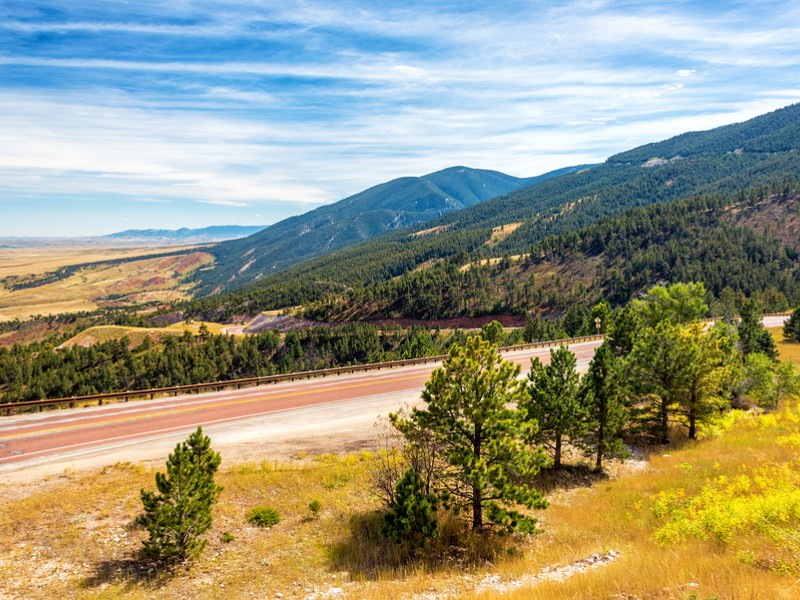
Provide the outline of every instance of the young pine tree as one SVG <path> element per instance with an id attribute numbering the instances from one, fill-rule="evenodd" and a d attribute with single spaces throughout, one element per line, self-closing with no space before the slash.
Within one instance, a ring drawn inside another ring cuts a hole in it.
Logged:
<path id="1" fill-rule="evenodd" d="M 473 532 L 484 532 L 488 524 L 507 532 L 517 531 L 529 533 L 535 531 L 535 519 L 517 510 L 514 505 L 521 505 L 530 509 L 545 508 L 547 504 L 540 492 L 526 483 L 539 469 L 544 459 L 543 455 L 527 446 L 526 441 L 532 434 L 536 422 L 524 422 L 522 412 L 510 407 L 525 397 L 524 383 L 516 379 L 521 368 L 503 359 L 496 348 L 479 337 L 470 337 L 464 346 L 453 344 L 442 367 L 434 371 L 422 394 L 426 407 L 422 409 L 414 408 L 407 419 L 394 418 L 393 423 L 409 440 L 423 432 L 430 434 L 445 463 L 435 474 L 434 491 L 448 509 L 470 512 Z"/>
<path id="2" fill-rule="evenodd" d="M 784 339 L 787 341 L 800 343 L 800 306 L 793 311 L 793 312 L 789 318 L 784 324 L 783 331 Z"/>
<path id="3" fill-rule="evenodd" d="M 528 390 L 530 395 L 521 402 L 521 407 L 526 411 L 528 418 L 538 423 L 538 430 L 535 437 L 536 441 L 544 443 L 551 447 L 553 452 L 553 468 L 558 470 L 561 466 L 563 444 L 566 438 L 576 439 L 581 435 L 585 412 L 580 395 L 580 377 L 576 369 L 576 357 L 565 345 L 550 351 L 550 365 L 545 365 L 536 357 L 532 362 Z"/>
<path id="4" fill-rule="evenodd" d="M 616 357 L 610 344 L 606 342 L 599 347 L 590 363 L 588 372 L 583 381 L 583 395 L 586 414 L 586 428 L 580 443 L 586 453 L 595 456 L 595 470 L 599 472 L 603 470 L 603 459 L 629 456 L 621 436 L 628 417 L 627 392 L 622 378 L 621 359 Z"/>
<path id="5" fill-rule="evenodd" d="M 390 512 L 385 515 L 382 531 L 385 536 L 390 537 L 412 549 L 423 548 L 427 545 L 429 539 L 437 535 L 437 522 L 434 517 L 437 509 L 437 500 L 435 495 L 426 493 L 423 480 L 419 473 L 412 468 L 408 468 L 397 484 L 393 501 L 390 507 Z"/>
<path id="6" fill-rule="evenodd" d="M 197 556 L 201 553 L 207 541 L 202 536 L 210 528 L 212 521 L 211 511 L 222 489 L 213 480 L 221 460 L 220 455 L 211 449 L 209 438 L 202 433 L 199 426 L 185 441 L 178 444 L 166 463 L 167 473 L 156 472 L 155 479 L 157 492 L 141 489 L 141 495 L 144 511 L 136 520 L 137 524 L 147 528 L 150 537 L 143 541 L 145 555 L 163 566 L 171 566 Z"/>

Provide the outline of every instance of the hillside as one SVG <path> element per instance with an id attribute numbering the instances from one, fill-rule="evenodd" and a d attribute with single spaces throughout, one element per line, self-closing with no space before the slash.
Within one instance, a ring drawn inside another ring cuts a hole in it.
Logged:
<path id="1" fill-rule="evenodd" d="M 347 288 L 369 288 L 445 258 L 459 267 L 474 260 L 528 254 L 534 245 L 554 235 L 567 235 L 604 219 L 634 208 L 677 201 L 701 194 L 736 194 L 745 189 L 770 185 L 800 171 L 800 105 L 793 105 L 745 122 L 704 132 L 687 134 L 611 157 L 604 165 L 555 177 L 444 216 L 415 229 L 391 233 L 288 269 L 278 278 L 266 277 L 257 284 L 220 297 L 195 302 L 190 309 L 207 316 L 238 314 L 311 302 Z M 515 230 L 496 244 L 487 245 L 497 228 L 513 224 Z"/>
<path id="2" fill-rule="evenodd" d="M 217 259 L 214 269 L 202 272 L 202 293 L 225 287 L 235 287 L 281 271 L 312 258 L 330 253 L 385 233 L 424 223 L 450 212 L 459 210 L 541 180 L 585 167 L 565 169 L 537 177 L 522 179 L 491 171 L 454 167 L 420 177 L 405 177 L 381 184 L 337 202 L 277 223 L 250 237 L 221 244 L 211 251 Z"/>
<path id="3" fill-rule="evenodd" d="M 670 204 L 635 209 L 574 232 L 551 237 L 534 245 L 527 254 L 463 264 L 454 260 L 440 261 L 400 277 L 366 287 L 353 286 L 344 293 L 329 296 L 306 308 L 306 316 L 322 320 L 434 319 L 488 315 L 559 314 L 576 305 L 588 307 L 603 299 L 619 306 L 656 283 L 703 281 L 711 300 L 719 299 L 718 311 L 728 310 L 735 313 L 744 296 L 756 295 L 769 310 L 784 310 L 800 302 L 800 184 L 795 183 L 788 194 L 724 196 L 703 196 Z"/>
<path id="4" fill-rule="evenodd" d="M 145 243 L 149 245 L 156 244 L 191 244 L 212 243 L 241 238 L 252 235 L 264 229 L 264 226 L 233 226 L 212 226 L 198 229 L 182 228 L 176 230 L 156 229 L 134 230 L 127 230 L 103 236 L 99 239 L 109 241 L 130 243 L 135 242 Z"/>

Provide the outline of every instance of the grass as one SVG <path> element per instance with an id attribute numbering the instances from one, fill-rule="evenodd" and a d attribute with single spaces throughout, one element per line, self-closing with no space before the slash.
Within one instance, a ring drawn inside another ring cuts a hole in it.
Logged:
<path id="1" fill-rule="evenodd" d="M 800 367 L 800 344 L 784 341 L 782 326 L 777 328 L 770 328 L 769 330 L 776 342 L 781 360 L 790 360 Z"/>
<path id="2" fill-rule="evenodd" d="M 201 326 L 205 325 L 211 334 L 218 334 L 223 332 L 225 326 L 217 323 L 200 321 L 194 321 L 187 323 L 182 321 L 163 328 L 153 328 L 118 326 L 95 326 L 86 329 L 64 343 L 62 347 L 87 346 L 112 340 L 118 340 L 124 337 L 129 338 L 131 348 L 138 347 L 147 337 L 156 344 L 161 342 L 165 336 L 178 336 L 188 331 L 198 336 Z"/>
<path id="3" fill-rule="evenodd" d="M 143 579 L 134 560 L 144 533 L 130 526 L 140 508 L 138 488 L 153 486 L 153 472 L 140 466 L 120 464 L 89 474 L 67 473 L 21 499 L 12 486 L 0 486 L 0 498 L 6 498 L 0 524 L 0 592 L 14 597 L 43 598 L 59 595 L 79 598 L 222 597 L 306 597 L 341 587 L 343 598 L 413 598 L 415 594 L 447 593 L 460 598 L 732 598 L 796 598 L 800 563 L 800 545 L 794 543 L 800 521 L 800 507 L 786 509 L 780 518 L 772 517 L 773 529 L 751 525 L 726 539 L 692 534 L 673 539 L 658 535 L 665 527 L 692 516 L 690 503 L 678 503 L 671 512 L 663 510 L 664 498 L 677 495 L 696 503 L 725 477 L 730 481 L 746 476 L 754 480 L 767 469 L 774 490 L 788 498 L 798 477 L 797 444 L 800 439 L 800 409 L 791 404 L 776 415 L 737 414 L 727 435 L 654 453 L 649 462 L 619 466 L 609 478 L 580 478 L 581 469 L 570 470 L 548 493 L 552 506 L 539 514 L 543 533 L 533 538 L 504 538 L 500 546 L 481 547 L 481 539 L 457 537 L 458 523 L 444 518 L 444 531 L 424 557 L 404 564 L 397 550 L 377 534 L 380 524 L 376 501 L 367 493 L 372 454 L 319 456 L 282 464 L 267 461 L 227 466 L 216 479 L 224 488 L 204 555 L 173 578 Z M 517 584 L 553 566 L 561 566 L 612 549 L 622 553 L 618 560 L 559 581 L 544 581 L 514 589 Z M 270 506 L 279 512 L 282 520 L 268 531 L 247 523 L 248 511 L 255 506 Z M 757 506 L 769 490 L 752 486 L 749 492 L 733 495 Z M 317 499 L 322 509 L 313 517 L 307 505 Z"/>

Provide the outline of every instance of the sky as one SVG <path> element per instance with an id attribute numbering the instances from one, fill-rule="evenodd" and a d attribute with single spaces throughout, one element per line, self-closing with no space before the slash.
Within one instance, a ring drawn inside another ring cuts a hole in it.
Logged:
<path id="1" fill-rule="evenodd" d="M 346 197 L 396 177 L 426 174 L 455 165 L 496 170 L 523 177 L 577 164 L 600 162 L 618 152 L 692 130 L 703 130 L 743 120 L 800 101 L 800 1 L 782 1 L 504 1 L 198 0 L 1 0 L 0 5 L 0 236 L 88 236 L 130 229 L 269 224 Z"/>

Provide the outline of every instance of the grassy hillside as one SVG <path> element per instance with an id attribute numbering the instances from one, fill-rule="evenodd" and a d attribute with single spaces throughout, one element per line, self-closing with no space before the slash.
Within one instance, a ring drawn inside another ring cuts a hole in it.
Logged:
<path id="1" fill-rule="evenodd" d="M 541 180 L 581 168 L 564 169 L 538 177 L 522 179 L 491 171 L 455 167 L 420 177 L 405 177 L 376 186 L 335 203 L 277 223 L 250 237 L 221 244 L 212 251 L 216 259 L 215 268 L 201 273 L 202 290 L 206 292 L 216 289 L 235 287 L 281 271 L 312 258 L 328 254 L 382 234 L 427 222 L 444 214 L 464 208 Z"/>
<path id="2" fill-rule="evenodd" d="M 743 189 L 758 190 L 758 186 L 770 186 L 800 171 L 799 137 L 793 134 L 800 125 L 800 105 L 793 105 L 744 123 L 683 136 L 611 158 L 604 164 L 589 170 L 559 176 L 442 217 L 418 228 L 389 234 L 291 268 L 277 277 L 267 277 L 230 295 L 205 300 L 192 308 L 204 313 L 256 312 L 260 310 L 304 303 L 353 286 L 367 286 L 393 279 L 432 261 L 445 259 L 460 266 L 474 260 L 530 253 L 532 246 L 554 235 L 568 235 L 601 220 L 638 207 L 672 202 L 699 194 L 720 193 L 735 196 Z M 519 223 L 516 229 L 502 240 L 488 244 L 497 228 Z M 416 235 L 415 231 L 428 231 L 427 235 Z"/>

